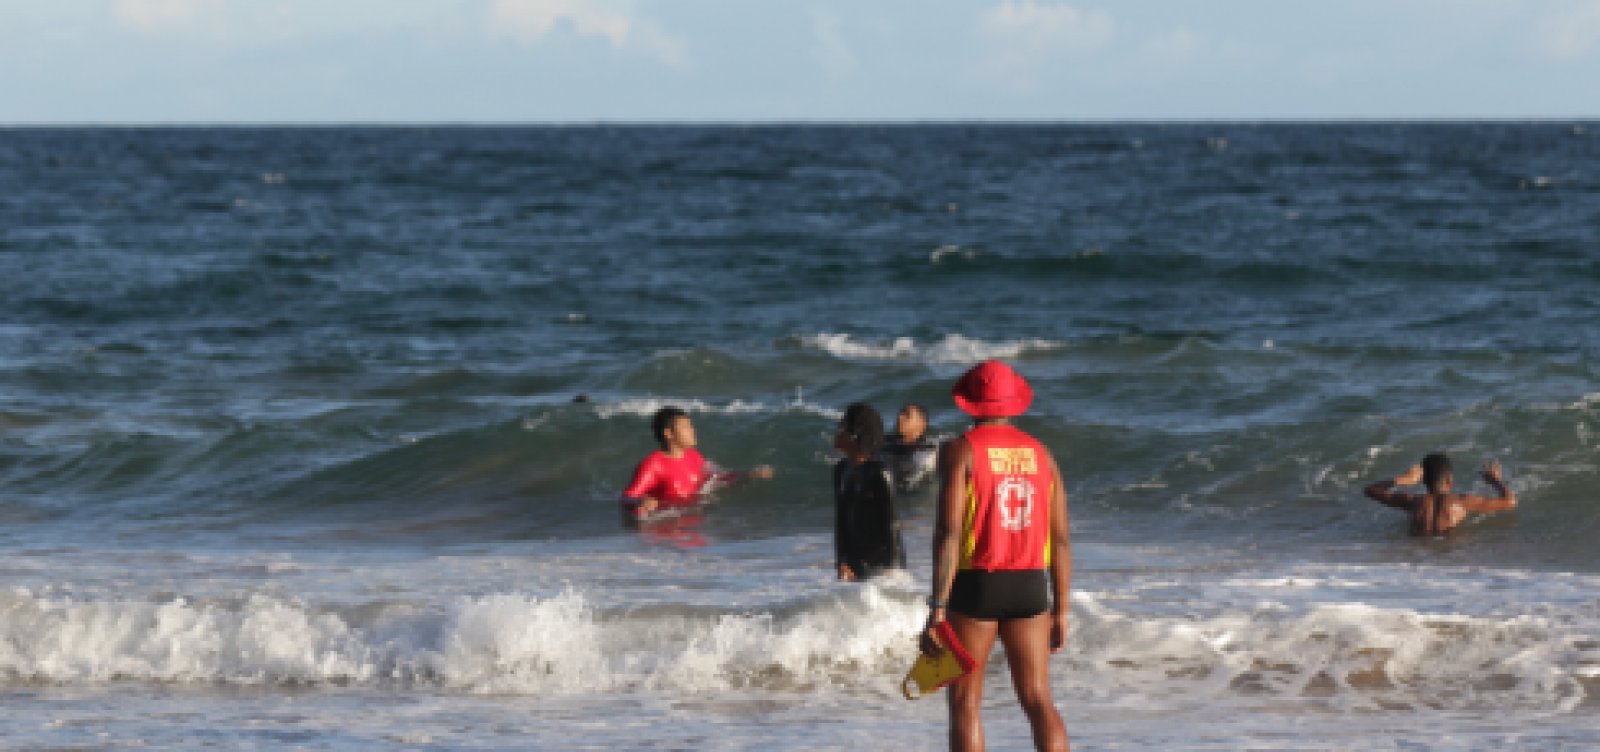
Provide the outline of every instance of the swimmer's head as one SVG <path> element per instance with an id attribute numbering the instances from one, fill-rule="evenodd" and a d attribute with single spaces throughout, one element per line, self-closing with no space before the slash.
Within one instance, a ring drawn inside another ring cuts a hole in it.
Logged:
<path id="1" fill-rule="evenodd" d="M 835 436 L 835 448 L 849 456 L 871 456 L 878 452 L 883 443 L 884 435 L 882 420 L 877 411 L 868 404 L 857 402 L 847 406 Z"/>
<path id="2" fill-rule="evenodd" d="M 928 421 L 926 408 L 917 403 L 907 403 L 900 410 L 897 416 L 896 431 L 902 441 L 913 442 L 921 439 L 927 428 Z"/>
<path id="3" fill-rule="evenodd" d="M 1453 483 L 1452 467 L 1449 458 L 1443 453 L 1432 453 L 1423 458 L 1421 465 L 1423 472 L 1423 483 L 1431 493 L 1448 493 Z"/>
<path id="4" fill-rule="evenodd" d="M 692 423 L 684 410 L 673 406 L 666 406 L 657 411 L 652 420 L 652 432 L 663 450 L 671 450 L 674 444 L 680 447 L 687 448 L 696 446 L 696 437 Z"/>

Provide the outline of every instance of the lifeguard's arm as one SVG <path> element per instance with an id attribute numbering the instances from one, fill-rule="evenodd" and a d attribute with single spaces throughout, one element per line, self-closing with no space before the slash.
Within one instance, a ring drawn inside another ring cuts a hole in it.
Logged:
<path id="1" fill-rule="evenodd" d="M 934 625 L 945 620 L 948 601 L 959 563 L 960 549 L 959 533 L 964 521 L 964 494 L 971 468 L 972 454 L 970 443 L 963 436 L 946 443 L 942 448 L 939 463 L 941 484 L 934 524 L 932 547 L 932 573 L 929 616 L 921 641 L 924 654 L 936 655 L 944 650 L 934 637 Z"/>
<path id="2" fill-rule="evenodd" d="M 1494 487 L 1498 493 L 1498 497 L 1487 497 L 1469 494 L 1460 495 L 1456 500 L 1467 512 L 1490 513 L 1506 511 L 1516 508 L 1518 502 L 1514 493 L 1503 479 L 1498 461 L 1494 461 L 1486 464 L 1482 477 L 1484 481 Z"/>
<path id="3" fill-rule="evenodd" d="M 1051 557 L 1050 570 L 1053 593 L 1053 601 L 1051 647 L 1053 652 L 1065 647 L 1070 609 L 1070 584 L 1072 570 L 1070 536 L 1067 496 L 1059 466 L 1052 456 L 1050 460 L 1052 468 L 1052 490 L 1050 504 L 1050 523 Z"/>
<path id="4" fill-rule="evenodd" d="M 1364 490 L 1366 496 L 1385 505 L 1409 511 L 1417 502 L 1418 498 L 1415 494 L 1394 491 L 1397 486 L 1417 484 L 1421 480 L 1422 470 L 1420 466 L 1414 466 L 1393 479 L 1379 481 L 1369 484 Z"/>

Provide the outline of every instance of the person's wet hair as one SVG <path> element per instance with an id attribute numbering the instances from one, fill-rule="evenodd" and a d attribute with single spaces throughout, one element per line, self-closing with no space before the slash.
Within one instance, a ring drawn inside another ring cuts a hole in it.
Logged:
<path id="1" fill-rule="evenodd" d="M 666 432 L 679 417 L 689 417 L 684 410 L 674 406 L 666 406 L 658 410 L 652 418 L 652 431 L 658 443 L 664 450 L 668 448 L 665 436 Z"/>
<path id="2" fill-rule="evenodd" d="M 884 430 L 881 417 L 877 411 L 868 404 L 858 402 L 847 405 L 839 426 L 852 437 L 858 453 L 869 457 L 877 453 L 884 441 Z"/>
<path id="3" fill-rule="evenodd" d="M 914 402 L 908 402 L 902 406 L 901 411 L 911 411 L 919 415 L 926 421 L 928 418 L 928 412 L 922 404 Z"/>
<path id="4" fill-rule="evenodd" d="M 1421 465 L 1423 472 L 1423 482 L 1430 492 L 1436 492 L 1443 480 L 1451 476 L 1452 470 L 1449 458 L 1443 453 L 1430 453 L 1422 459 Z"/>

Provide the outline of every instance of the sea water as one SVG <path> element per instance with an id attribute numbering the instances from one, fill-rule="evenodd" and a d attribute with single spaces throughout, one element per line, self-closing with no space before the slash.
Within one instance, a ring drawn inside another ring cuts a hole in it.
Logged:
<path id="1" fill-rule="evenodd" d="M 1315 750 L 1590 749 L 1600 745 L 1600 505 L 1593 488 L 1600 462 L 1600 130 L 1583 123 L 1480 124 L 152 129 L 6 129 L 0 144 L 0 746 L 19 749 L 930 749 L 944 743 L 943 699 L 901 699 L 928 586 L 931 490 L 899 499 L 912 570 L 863 586 L 833 580 L 830 434 L 846 403 L 927 404 L 936 432 L 963 430 L 948 387 L 973 362 L 1004 357 L 1032 382 L 1038 398 L 1020 423 L 1057 453 L 1071 498 L 1074 562 L 1071 644 L 1052 661 L 1056 698 L 1078 749 Z M 623 528 L 614 501 L 651 443 L 648 416 L 665 404 L 689 410 L 706 454 L 726 466 L 774 465 L 776 480 L 721 490 L 704 513 L 666 532 Z M 1432 450 L 1450 451 L 1464 487 L 1482 458 L 1501 458 L 1522 506 L 1434 541 L 1407 538 L 1403 518 L 1360 494 Z M 994 749 L 1026 747 L 1029 736 L 997 655 L 986 679 L 986 726 Z"/>

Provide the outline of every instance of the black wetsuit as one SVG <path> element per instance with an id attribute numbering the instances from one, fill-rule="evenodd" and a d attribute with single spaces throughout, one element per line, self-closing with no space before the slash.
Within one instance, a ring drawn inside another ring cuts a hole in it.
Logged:
<path id="1" fill-rule="evenodd" d="M 898 519 L 894 505 L 890 474 L 881 461 L 871 459 L 859 465 L 847 459 L 838 462 L 834 469 L 834 485 L 836 509 L 836 567 L 841 564 L 849 566 L 858 577 L 865 578 L 896 568 L 905 569 L 905 556 Z"/>
<path id="2" fill-rule="evenodd" d="M 933 477 L 938 444 L 926 436 L 914 442 L 903 442 L 897 434 L 889 434 L 878 454 L 891 473 L 895 490 L 901 493 L 913 492 Z"/>

